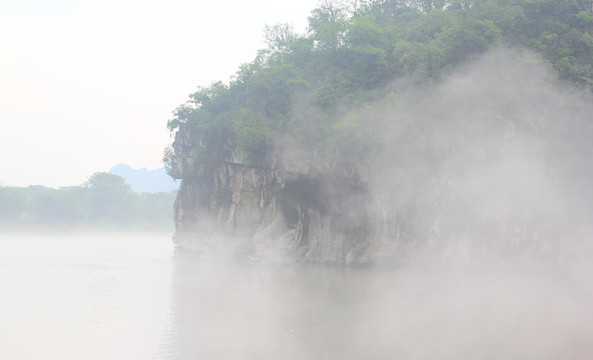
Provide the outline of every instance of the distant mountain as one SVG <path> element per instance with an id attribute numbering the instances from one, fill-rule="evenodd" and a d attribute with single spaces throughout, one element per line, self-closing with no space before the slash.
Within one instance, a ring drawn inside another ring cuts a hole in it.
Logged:
<path id="1" fill-rule="evenodd" d="M 150 193 L 167 192 L 178 189 L 179 183 L 174 181 L 166 172 L 164 167 L 152 170 L 149 170 L 145 168 L 138 169 L 134 169 L 128 165 L 124 164 L 116 164 L 109 172 L 112 174 L 118 175 L 124 178 L 134 191 L 139 193 L 146 192 Z"/>

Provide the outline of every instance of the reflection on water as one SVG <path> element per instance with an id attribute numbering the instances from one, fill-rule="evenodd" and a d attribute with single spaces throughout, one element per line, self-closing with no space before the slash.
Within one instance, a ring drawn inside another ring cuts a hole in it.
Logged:
<path id="1" fill-rule="evenodd" d="M 353 339 L 352 329 L 361 321 L 361 307 L 365 302 L 366 288 L 364 271 L 302 264 L 292 265 L 284 263 L 268 264 L 241 259 L 202 259 L 192 254 L 179 251 L 175 255 L 174 286 L 172 303 L 176 332 L 174 345 L 178 359 L 193 359 L 197 354 L 214 359 L 236 359 L 343 358 Z"/>
<path id="2" fill-rule="evenodd" d="M 306 264 L 271 264 L 239 259 L 206 259 L 179 250 L 175 253 L 172 300 L 173 328 L 170 359 L 393 359 L 531 359 L 554 358 L 588 359 L 593 350 L 593 306 L 590 288 L 569 278 L 546 276 L 527 271 L 510 271 L 443 269 L 358 269 L 329 267 Z"/>
<path id="3" fill-rule="evenodd" d="M 593 351 L 593 290 L 589 273 L 573 276 L 527 271 L 428 268 L 358 269 L 283 263 L 265 263 L 242 258 L 212 259 L 173 249 L 168 237 L 119 235 L 83 236 L 0 236 L 0 359 L 146 359 L 169 360 L 202 359 L 459 359 L 589 359 Z"/>

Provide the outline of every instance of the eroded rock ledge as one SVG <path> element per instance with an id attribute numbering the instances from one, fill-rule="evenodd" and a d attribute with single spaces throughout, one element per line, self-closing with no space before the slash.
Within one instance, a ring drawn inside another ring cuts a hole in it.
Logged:
<path id="1" fill-rule="evenodd" d="M 258 161 L 258 166 L 246 165 L 230 141 L 224 145 L 221 156 L 214 161 L 197 162 L 192 155 L 198 149 L 206 150 L 201 139 L 188 128 L 180 128 L 173 145 L 176 155 L 173 171 L 184 174 L 174 209 L 176 229 L 174 241 L 177 245 L 203 251 L 220 251 L 241 252 L 260 258 L 286 259 L 337 264 L 364 264 L 370 260 L 372 244 L 376 242 L 378 225 L 370 203 L 365 183 L 357 169 L 338 173 L 329 166 L 323 172 L 309 161 L 286 160 L 267 154 Z"/>
<path id="2" fill-rule="evenodd" d="M 511 199 L 516 206 L 509 206 L 506 213 L 483 213 L 490 208 L 473 199 L 474 192 L 461 189 L 448 177 L 418 177 L 415 183 L 392 183 L 394 179 L 374 172 L 372 181 L 363 165 L 325 156 L 305 156 L 270 148 L 264 149 L 253 162 L 246 161 L 237 150 L 232 138 L 226 139 L 213 151 L 197 129 L 183 124 L 175 136 L 173 170 L 182 180 L 174 210 L 176 229 L 173 241 L 179 246 L 205 252 L 243 254 L 260 259 L 274 259 L 332 264 L 357 265 L 386 262 L 391 264 L 414 261 L 467 261 L 480 264 L 487 262 L 530 262 L 536 259 L 559 263 L 557 247 L 563 224 L 557 221 L 542 223 L 541 217 L 547 214 L 547 208 Z M 389 186 L 378 186 L 377 178 L 390 182 Z M 405 179 L 411 179 L 414 174 L 406 174 Z M 385 166 L 388 171 L 398 171 Z"/>

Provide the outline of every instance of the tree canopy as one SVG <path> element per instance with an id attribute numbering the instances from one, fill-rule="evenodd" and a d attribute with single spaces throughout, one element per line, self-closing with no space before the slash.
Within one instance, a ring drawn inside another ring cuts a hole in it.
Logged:
<path id="1" fill-rule="evenodd" d="M 267 26 L 264 34 L 267 45 L 252 62 L 242 65 L 228 84 L 217 82 L 193 92 L 186 103 L 177 108 L 167 126 L 172 131 L 186 125 L 186 130 L 203 134 L 213 155 L 225 145 L 224 139 L 231 139 L 246 156 L 245 161 L 250 162 L 268 145 L 280 140 L 284 142 L 296 141 L 303 148 L 331 151 L 345 147 L 354 132 L 359 132 L 361 125 L 357 120 L 359 109 L 372 102 L 380 102 L 391 93 L 380 89 L 397 79 L 410 76 L 419 82 L 438 79 L 459 65 L 500 44 L 530 49 L 542 55 L 564 80 L 582 88 L 593 89 L 593 3 L 589 0 L 461 0 L 439 1 L 415 0 L 323 0 L 308 18 L 309 25 L 305 34 L 298 34 L 287 24 Z M 196 160 L 208 158 L 203 154 L 196 154 Z M 164 161 L 171 161 L 170 150 Z M 172 173 L 177 179 L 185 175 Z"/>

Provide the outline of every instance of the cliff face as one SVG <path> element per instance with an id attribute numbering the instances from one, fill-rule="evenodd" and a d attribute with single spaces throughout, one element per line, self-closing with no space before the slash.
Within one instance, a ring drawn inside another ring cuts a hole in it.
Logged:
<path id="1" fill-rule="evenodd" d="M 212 153 L 199 131 L 183 125 L 178 132 L 173 146 L 175 150 L 174 172 L 184 174 L 174 209 L 176 229 L 174 241 L 177 245 L 207 252 L 240 253 L 263 259 L 278 259 L 333 264 L 359 265 L 378 262 L 436 261 L 505 262 L 510 260 L 529 263 L 536 259 L 557 263 L 562 252 L 559 247 L 562 241 L 570 241 L 572 224 L 565 214 L 566 202 L 549 198 L 556 190 L 544 186 L 545 180 L 531 174 L 525 179 L 517 179 L 517 173 L 500 174 L 506 162 L 482 169 L 474 165 L 475 159 L 451 171 L 444 168 L 438 173 L 426 174 L 424 170 L 401 169 L 386 167 L 370 176 L 364 168 L 340 161 L 332 163 L 313 156 L 307 161 L 299 161 L 269 149 L 261 154 L 255 165 L 247 165 L 230 137 L 211 157 L 202 155 Z M 459 169 L 472 169 L 477 174 L 469 175 Z M 487 161 L 486 155 L 480 152 L 479 161 Z M 512 151 L 513 164 L 518 154 Z M 519 163 L 528 164 L 528 160 L 518 159 Z"/>
<path id="2" fill-rule="evenodd" d="M 217 160 L 197 162 L 192 154 L 207 152 L 206 146 L 199 133 L 183 125 L 178 132 L 173 145 L 176 155 L 173 166 L 176 173 L 193 174 L 183 178 L 174 208 L 176 228 L 174 241 L 177 245 L 205 251 L 240 251 L 259 258 L 290 258 L 295 260 L 337 264 L 362 264 L 370 261 L 373 245 L 378 239 L 378 226 L 364 181 L 358 171 L 335 173 L 328 164 L 316 166 L 304 161 L 281 160 L 272 153 L 268 153 L 258 160 L 258 166 L 247 165 L 230 140 L 225 144 Z M 320 171 L 319 167 L 325 167 L 324 172 Z"/>
<path id="3" fill-rule="evenodd" d="M 591 253 L 590 237 L 593 196 L 590 184 L 593 173 L 591 140 L 593 132 L 590 95 L 559 89 L 557 83 L 550 80 L 547 68 L 517 63 L 517 57 L 502 50 L 482 59 L 464 72 L 422 90 L 401 90 L 395 99 L 351 112 L 349 117 L 332 119 L 331 130 L 344 131 L 331 138 L 316 139 L 318 147 L 313 148 L 295 135 L 295 126 L 286 132 L 288 141 L 277 135 L 275 144 L 252 148 L 251 158 L 245 158 L 236 142 L 243 129 L 227 125 L 228 135 L 216 128 L 214 137 L 207 134 L 217 123 L 207 118 L 181 123 L 176 135 L 171 166 L 175 176 L 183 179 L 175 206 L 176 244 L 202 250 L 239 251 L 260 258 L 287 258 L 299 261 L 357 265 L 371 262 L 448 259 L 476 262 L 516 260 L 520 262 L 545 261 L 570 263 L 572 258 Z M 295 119 L 312 120 L 297 124 L 314 135 L 327 134 L 315 127 L 308 106 L 295 107 Z M 296 150 L 287 150 L 293 140 Z"/>
<path id="4" fill-rule="evenodd" d="M 548 200 L 540 197 L 538 189 L 531 191 L 527 188 L 506 187 L 514 175 L 491 174 L 491 167 L 485 170 L 474 165 L 475 158 L 469 162 L 474 172 L 484 172 L 479 175 L 442 169 L 440 173 L 427 174 L 424 169 L 416 170 L 409 166 L 403 170 L 386 166 L 376 170 L 371 178 L 362 166 L 342 161 L 331 162 L 321 157 L 311 156 L 305 161 L 270 148 L 263 151 L 253 165 L 248 165 L 230 137 L 213 151 L 200 131 L 183 124 L 175 136 L 173 170 L 182 180 L 174 208 L 176 229 L 174 244 L 204 252 L 240 253 L 263 259 L 276 259 L 333 264 L 359 265 L 378 262 L 391 262 L 455 260 L 482 262 L 516 260 L 528 262 L 535 258 L 545 259 L 558 255 L 558 239 L 565 236 L 566 220 L 558 216 L 559 210 L 551 210 Z M 532 183 L 525 186 L 536 186 L 536 180 L 530 176 Z"/>

